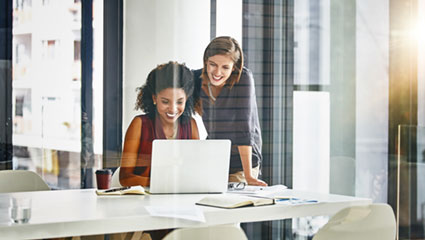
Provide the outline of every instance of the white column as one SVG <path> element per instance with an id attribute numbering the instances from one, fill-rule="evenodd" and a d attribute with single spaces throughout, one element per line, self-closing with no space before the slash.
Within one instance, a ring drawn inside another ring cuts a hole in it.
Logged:
<path id="1" fill-rule="evenodd" d="M 136 99 L 136 93 L 135 89 L 143 85 L 149 72 L 159 64 L 165 63 L 172 60 L 184 63 L 191 69 L 201 68 L 203 52 L 210 39 L 210 1 L 188 0 L 171 1 L 167 0 L 126 0 L 124 3 L 124 23 L 123 84 L 123 128 L 124 134 L 133 117 L 141 112 L 134 111 Z"/>

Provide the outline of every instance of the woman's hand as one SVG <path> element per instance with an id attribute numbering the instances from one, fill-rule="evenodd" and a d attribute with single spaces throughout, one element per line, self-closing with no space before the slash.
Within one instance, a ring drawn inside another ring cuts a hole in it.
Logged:
<path id="1" fill-rule="evenodd" d="M 265 182 L 259 179 L 258 179 L 251 177 L 246 177 L 246 180 L 248 185 L 262 186 L 266 186 L 269 185 Z"/>
<path id="2" fill-rule="evenodd" d="M 252 151 L 252 147 L 250 146 L 238 146 L 238 148 L 240 155 L 241 160 L 245 179 L 248 185 L 263 186 L 267 186 L 267 183 L 263 181 L 253 177 L 251 173 L 252 169 L 251 164 Z"/>

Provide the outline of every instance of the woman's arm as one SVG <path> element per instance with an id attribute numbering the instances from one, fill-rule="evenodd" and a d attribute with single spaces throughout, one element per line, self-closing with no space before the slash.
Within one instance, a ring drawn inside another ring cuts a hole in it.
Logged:
<path id="1" fill-rule="evenodd" d="M 194 120 L 196 119 L 191 118 L 191 125 L 192 131 L 191 129 L 192 134 L 191 138 L 194 139 L 200 139 L 199 137 L 199 133 L 196 121 Z"/>
<path id="2" fill-rule="evenodd" d="M 238 147 L 243 170 L 246 180 L 249 185 L 256 185 L 265 186 L 268 184 L 254 177 L 251 172 L 252 166 L 252 158 L 253 144 L 257 144 L 261 150 L 261 140 L 255 140 L 257 139 L 261 139 L 261 135 L 257 136 L 256 133 L 261 134 L 261 130 L 259 128 L 258 115 L 255 92 L 255 85 L 253 75 L 248 69 L 244 69 L 240 81 L 241 87 L 237 90 L 239 95 L 244 97 L 238 98 L 238 103 L 241 119 L 238 124 L 238 131 L 245 134 L 241 136 L 235 144 L 239 146 Z M 255 154 L 262 154 L 259 152 Z"/>
<path id="3" fill-rule="evenodd" d="M 134 174 L 134 168 L 136 167 L 140 142 L 141 132 L 142 126 L 142 122 L 141 118 L 137 117 L 132 120 L 130 125 L 127 130 L 124 143 L 124 147 L 121 160 L 120 177 L 119 175 L 120 180 L 120 184 L 124 186 L 133 186 L 138 185 L 147 186 L 149 183 L 149 178 Z"/>
<path id="4" fill-rule="evenodd" d="M 252 156 L 252 147 L 250 146 L 238 146 L 238 148 L 242 164 L 242 166 L 246 181 L 247 181 L 248 185 L 268 186 L 266 185 L 268 184 L 259 179 L 257 179 L 253 177 L 251 172 L 252 166 L 251 160 Z"/>

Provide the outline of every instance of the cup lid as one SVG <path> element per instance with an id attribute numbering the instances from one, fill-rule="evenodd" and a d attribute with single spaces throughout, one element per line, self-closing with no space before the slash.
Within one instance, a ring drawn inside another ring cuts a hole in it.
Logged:
<path id="1" fill-rule="evenodd" d="M 96 171 L 96 174 L 112 174 L 112 171 L 109 169 L 100 169 Z"/>

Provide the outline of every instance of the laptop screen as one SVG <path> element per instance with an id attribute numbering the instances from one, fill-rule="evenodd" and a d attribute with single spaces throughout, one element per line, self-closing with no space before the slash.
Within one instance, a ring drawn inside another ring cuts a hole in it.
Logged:
<path id="1" fill-rule="evenodd" d="M 154 140 L 152 148 L 152 156 L 150 186 L 149 191 L 152 193 L 219 193 L 227 191 L 231 143 L 231 140 Z"/>

